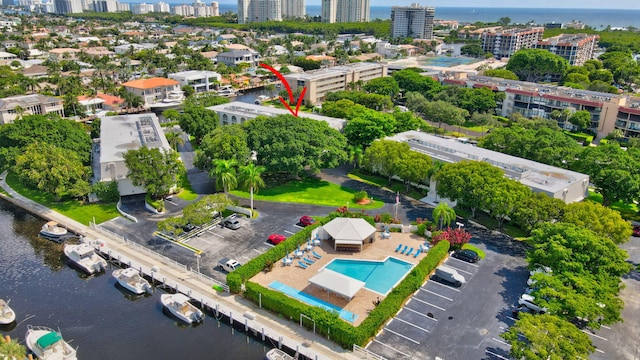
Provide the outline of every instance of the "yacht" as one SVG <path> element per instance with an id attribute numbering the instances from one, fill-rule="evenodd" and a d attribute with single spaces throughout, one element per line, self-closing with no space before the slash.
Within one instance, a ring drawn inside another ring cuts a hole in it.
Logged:
<path id="1" fill-rule="evenodd" d="M 139 272 L 134 268 L 130 268 L 123 269 L 117 269 L 112 273 L 113 277 L 117 280 L 119 284 L 128 290 L 134 293 L 139 295 L 145 293 L 149 293 L 152 291 L 152 287 L 147 280 L 140 276 Z"/>
<path id="2" fill-rule="evenodd" d="M 188 324 L 203 321 L 204 317 L 203 312 L 189 302 L 189 298 L 181 293 L 177 293 L 175 294 L 165 294 L 161 295 L 161 302 L 171 313 L 181 320 Z"/>
<path id="3" fill-rule="evenodd" d="M 9 302 L 2 299 L 0 299 L 0 325 L 6 325 L 10 324 L 15 321 L 16 316 L 14 311 L 9 306 Z"/>
<path id="4" fill-rule="evenodd" d="M 271 99 L 268 96 L 264 95 L 259 95 L 256 99 L 254 103 L 257 105 L 259 105 Z"/>
<path id="5" fill-rule="evenodd" d="M 50 221 L 43 225 L 40 232 L 40 236 L 44 237 L 44 238 L 58 242 L 63 242 L 64 238 L 68 233 L 67 229 L 59 226 L 57 222 L 54 221 Z"/>
<path id="6" fill-rule="evenodd" d="M 76 350 L 69 345 L 62 337 L 60 333 L 46 327 L 28 325 L 25 341 L 27 348 L 34 353 L 38 359 L 47 360 L 77 360 Z"/>
<path id="7" fill-rule="evenodd" d="M 233 97 L 237 95 L 236 90 L 230 85 L 223 85 L 218 88 L 216 92 L 218 96 L 227 97 Z"/>
<path id="8" fill-rule="evenodd" d="M 295 358 L 281 350 L 276 348 L 274 348 L 269 351 L 268 351 L 266 355 L 266 359 L 271 360 L 292 360 Z"/>
<path id="9" fill-rule="evenodd" d="M 78 245 L 72 245 L 68 244 L 64 246 L 64 253 L 71 261 L 90 274 L 106 270 L 107 264 L 106 260 L 96 254 L 94 248 L 87 244 L 83 243 Z"/>

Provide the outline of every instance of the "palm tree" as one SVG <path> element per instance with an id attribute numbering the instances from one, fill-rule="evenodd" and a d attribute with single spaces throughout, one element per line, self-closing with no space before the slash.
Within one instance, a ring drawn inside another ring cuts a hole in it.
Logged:
<path id="1" fill-rule="evenodd" d="M 253 198 L 254 188 L 256 193 L 260 187 L 264 187 L 265 184 L 261 176 L 261 174 L 265 171 L 265 167 L 261 166 L 257 166 L 253 163 L 250 163 L 245 166 L 241 166 L 239 170 L 240 174 L 240 182 L 242 187 L 250 190 L 250 207 L 253 211 Z"/>
<path id="2" fill-rule="evenodd" d="M 456 214 L 454 209 L 450 207 L 447 203 L 441 202 L 434 209 L 432 213 L 433 218 L 435 222 L 439 222 L 439 228 L 442 229 L 445 223 L 448 227 L 456 218 Z"/>
<path id="3" fill-rule="evenodd" d="M 25 346 L 19 344 L 15 339 L 11 339 L 7 336 L 8 338 L 0 337 L 0 354 L 2 354 L 4 359 L 26 359 L 26 350 Z"/>
<path id="4" fill-rule="evenodd" d="M 359 146 L 352 145 L 348 147 L 348 158 L 351 163 L 352 163 L 354 168 L 358 168 L 361 167 L 364 156 L 364 153 L 362 148 L 363 147 Z"/>
<path id="5" fill-rule="evenodd" d="M 217 159 L 213 161 L 213 167 L 210 171 L 210 176 L 216 178 L 216 187 L 223 188 L 224 193 L 226 193 L 237 186 L 237 180 L 235 168 L 237 163 L 234 159 L 228 160 Z"/>
<path id="6" fill-rule="evenodd" d="M 171 130 L 166 132 L 165 136 L 168 142 L 172 148 L 176 151 L 178 151 L 178 146 L 181 146 L 185 144 L 184 134 L 182 131 L 178 130 Z"/>

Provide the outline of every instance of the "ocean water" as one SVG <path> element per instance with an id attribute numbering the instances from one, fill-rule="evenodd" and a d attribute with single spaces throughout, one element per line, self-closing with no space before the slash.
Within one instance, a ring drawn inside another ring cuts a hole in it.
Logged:
<path id="1" fill-rule="evenodd" d="M 640 28 L 640 10 L 589 9 L 554 9 L 532 8 L 473 8 L 451 7 L 435 7 L 435 19 L 456 20 L 462 23 L 487 22 L 497 22 L 500 18 L 509 17 L 513 23 L 527 23 L 531 21 L 537 24 L 554 23 L 566 23 L 574 20 L 580 21 L 597 30 L 602 30 L 608 26 L 615 27 L 631 27 Z M 370 19 L 390 19 L 391 6 L 371 6 Z M 229 11 L 237 13 L 237 3 L 220 3 L 220 13 Z M 321 16 L 321 5 L 307 5 L 307 15 L 314 16 Z"/>

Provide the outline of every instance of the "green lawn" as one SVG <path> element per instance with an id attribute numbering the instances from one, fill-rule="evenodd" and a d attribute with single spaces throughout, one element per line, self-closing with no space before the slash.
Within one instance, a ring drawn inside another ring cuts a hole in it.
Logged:
<path id="1" fill-rule="evenodd" d="M 490 229 L 498 229 L 498 221 L 494 218 L 490 216 L 486 213 L 480 210 L 476 210 L 476 218 L 471 218 L 471 211 L 467 208 L 456 206 L 454 209 L 457 215 L 465 218 L 470 219 Z M 510 224 L 507 222 L 503 222 L 503 228 L 499 230 L 501 231 L 517 240 L 522 240 L 528 237 L 527 233 L 522 230 L 518 227 Z"/>
<path id="2" fill-rule="evenodd" d="M 339 207 L 348 205 L 350 209 L 377 209 L 384 205 L 383 201 L 376 200 L 366 205 L 357 205 L 353 203 L 353 197 L 356 191 L 331 183 L 322 180 L 311 178 L 306 178 L 299 181 L 292 181 L 285 184 L 269 187 L 264 189 L 260 189 L 258 194 L 254 194 L 254 199 L 258 200 L 278 202 L 286 202 Z M 231 194 L 245 198 L 249 198 L 249 193 L 244 191 L 234 190 Z"/>
<path id="3" fill-rule="evenodd" d="M 475 246 L 471 244 L 467 243 L 462 246 L 462 249 L 467 249 L 472 250 L 476 252 L 480 258 L 480 259 L 484 259 L 486 255 L 485 252 Z"/>
<path id="4" fill-rule="evenodd" d="M 625 220 L 629 220 L 640 221 L 640 215 L 638 205 L 634 203 L 628 204 L 619 201 L 610 205 L 609 207 L 614 210 L 618 211 Z M 602 204 L 602 195 L 594 191 L 590 188 L 588 191 L 589 197 L 588 195 L 587 200 L 595 202 Z"/>
<path id="5" fill-rule="evenodd" d="M 348 177 L 354 180 L 362 182 L 370 185 L 377 186 L 390 191 L 399 193 L 410 197 L 414 199 L 420 199 L 426 196 L 426 190 L 422 191 L 413 187 L 410 187 L 408 193 L 405 185 L 393 179 L 390 186 L 387 179 L 388 178 L 377 175 L 365 173 L 359 169 L 355 169 L 348 174 Z"/>
<path id="6" fill-rule="evenodd" d="M 32 200 L 77 221 L 87 226 L 91 220 L 97 223 L 101 223 L 120 216 L 116 208 L 116 203 L 111 203 L 105 204 L 101 203 L 93 204 L 83 204 L 77 200 L 73 200 L 61 202 L 56 202 L 52 196 L 48 194 L 26 188 L 19 183 L 17 176 L 13 173 L 9 172 L 6 179 L 8 185 L 14 189 L 15 191 Z"/>
<path id="7" fill-rule="evenodd" d="M 179 177 L 180 185 L 182 189 L 177 195 L 177 197 L 183 200 L 187 201 L 191 201 L 195 200 L 198 196 L 193 190 L 190 183 L 189 182 L 186 174 L 187 173 L 183 174 Z"/>

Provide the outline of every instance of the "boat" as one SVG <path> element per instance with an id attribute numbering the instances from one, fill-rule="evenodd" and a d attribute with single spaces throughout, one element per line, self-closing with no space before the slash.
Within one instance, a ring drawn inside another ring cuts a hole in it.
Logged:
<path id="1" fill-rule="evenodd" d="M 9 306 L 9 302 L 2 299 L 0 299 L 0 325 L 6 325 L 10 324 L 15 321 L 16 316 L 14 311 Z"/>
<path id="2" fill-rule="evenodd" d="M 285 352 L 279 349 L 275 348 L 274 348 L 269 351 L 268 351 L 266 355 L 266 359 L 271 360 L 294 360 L 294 357 L 291 356 Z"/>
<path id="3" fill-rule="evenodd" d="M 174 294 L 165 294 L 161 295 L 161 302 L 171 313 L 181 320 L 188 324 L 203 321 L 204 315 L 202 311 L 189 302 L 189 298 L 183 294 L 179 293 Z"/>
<path id="4" fill-rule="evenodd" d="M 64 246 L 64 253 L 71 261 L 90 274 L 104 270 L 106 270 L 107 264 L 106 260 L 96 254 L 94 248 L 85 243 L 77 245 L 68 244 Z"/>
<path id="5" fill-rule="evenodd" d="M 50 221 L 43 225 L 40 232 L 40 236 L 45 237 L 44 238 L 58 242 L 62 242 L 64 237 L 66 236 L 68 232 L 66 228 L 60 227 L 56 221 Z"/>
<path id="6" fill-rule="evenodd" d="M 184 92 L 181 90 L 172 90 L 166 94 L 166 97 L 159 101 L 149 105 L 152 110 L 160 110 L 160 109 L 164 110 L 172 108 L 177 108 L 182 105 L 185 99 Z"/>
<path id="7" fill-rule="evenodd" d="M 25 341 L 26 345 L 30 351 L 34 353 L 37 358 L 43 360 L 73 360 L 77 359 L 76 353 L 76 349 L 72 348 L 63 338 L 60 332 L 57 332 L 49 328 L 41 326 L 34 326 L 28 325 L 28 329 L 26 334 Z"/>
<path id="8" fill-rule="evenodd" d="M 134 293 L 139 295 L 145 293 L 151 293 L 152 288 L 148 281 L 140 276 L 139 272 L 134 268 L 127 268 L 125 269 L 118 269 L 113 271 L 112 275 L 118 282 L 121 286 Z"/>
<path id="9" fill-rule="evenodd" d="M 230 85 L 224 85 L 219 87 L 216 91 L 216 92 L 218 96 L 227 97 L 233 97 L 237 95 L 237 93 L 235 89 Z"/>
<path id="10" fill-rule="evenodd" d="M 260 95 L 256 98 L 255 103 L 257 105 L 259 105 L 267 101 L 271 98 L 265 95 Z"/>

